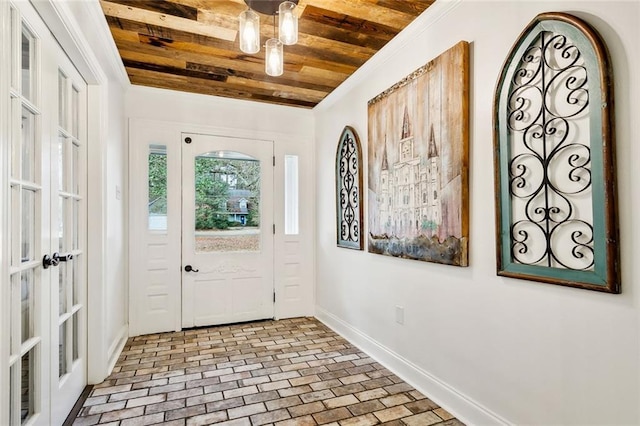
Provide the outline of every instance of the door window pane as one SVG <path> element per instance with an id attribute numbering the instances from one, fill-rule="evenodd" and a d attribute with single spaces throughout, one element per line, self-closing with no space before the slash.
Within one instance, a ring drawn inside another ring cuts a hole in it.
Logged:
<path id="1" fill-rule="evenodd" d="M 82 260 L 82 256 L 80 255 L 74 257 L 69 267 L 73 269 L 73 275 L 71 279 L 72 281 L 72 302 L 74 306 L 80 303 L 79 287 L 80 283 L 80 278 L 79 273 Z"/>
<path id="2" fill-rule="evenodd" d="M 299 212 L 298 199 L 299 180 L 298 173 L 298 156 L 292 155 L 285 155 L 284 168 L 285 178 L 284 176 L 285 186 L 284 190 L 285 194 L 285 234 L 290 235 L 297 235 L 299 232 L 299 220 L 298 216 Z"/>
<path id="3" fill-rule="evenodd" d="M 80 200 L 74 200 L 73 203 L 73 249 L 75 250 L 79 249 L 79 235 L 80 231 L 79 220 L 80 204 Z"/>
<path id="4" fill-rule="evenodd" d="M 21 175 L 23 180 L 28 181 L 34 181 L 35 179 L 34 173 L 35 157 L 35 115 L 30 111 L 24 107 L 22 108 L 21 127 L 21 157 L 22 171 Z"/>
<path id="5" fill-rule="evenodd" d="M 35 347 L 34 347 L 21 358 L 21 389 L 20 393 L 21 422 L 23 425 L 34 414 L 35 390 Z"/>
<path id="6" fill-rule="evenodd" d="M 34 38 L 28 29 L 23 26 L 22 30 L 21 47 L 21 65 L 22 95 L 28 99 L 33 100 L 33 60 Z"/>
<path id="7" fill-rule="evenodd" d="M 63 197 L 59 197 L 58 216 L 58 231 L 59 251 L 62 255 L 64 253 L 67 247 L 66 240 L 65 228 L 66 208 L 66 199 Z"/>
<path id="8" fill-rule="evenodd" d="M 10 5 L 10 42 L 11 50 L 10 54 L 11 64 L 11 87 L 17 91 L 18 89 L 18 84 L 20 77 L 16 75 L 13 60 L 13 58 L 20 57 L 21 53 L 22 52 L 18 53 L 21 48 L 21 43 L 16 40 L 16 35 L 14 29 L 17 22 L 19 22 L 19 16 L 18 12 L 15 8 Z"/>
<path id="9" fill-rule="evenodd" d="M 19 364 L 17 362 L 10 367 L 10 378 L 9 382 L 10 386 L 10 396 L 9 425 L 14 425 L 16 420 L 15 421 L 16 414 L 13 408 L 13 403 L 15 395 L 16 390 L 15 379 L 16 370 Z"/>
<path id="10" fill-rule="evenodd" d="M 70 191 L 75 194 L 79 194 L 79 146 L 75 142 L 71 144 L 72 148 L 72 158 L 71 177 L 72 183 L 71 181 L 71 186 Z"/>
<path id="11" fill-rule="evenodd" d="M 79 324 L 78 317 L 79 319 L 79 311 L 73 315 L 73 330 L 72 353 L 72 360 L 74 361 L 79 358 L 79 332 L 78 328 Z"/>
<path id="12" fill-rule="evenodd" d="M 72 117 L 71 115 L 72 123 L 72 135 L 77 138 L 79 135 L 79 93 L 75 86 L 72 90 Z"/>
<path id="13" fill-rule="evenodd" d="M 58 273 L 59 279 L 59 316 L 65 313 L 67 309 L 67 300 L 66 296 L 67 282 L 67 269 L 72 269 L 67 267 L 67 262 L 61 262 L 58 266 L 59 274 Z"/>
<path id="14" fill-rule="evenodd" d="M 34 277 L 33 270 L 30 269 L 21 273 L 21 295 L 20 299 L 21 303 L 21 342 L 23 343 L 34 336 L 33 311 L 34 303 Z"/>
<path id="15" fill-rule="evenodd" d="M 67 106 L 67 83 L 68 85 L 67 77 L 59 70 L 58 79 L 58 123 L 61 129 L 67 129 L 67 121 L 68 117 Z"/>
<path id="16" fill-rule="evenodd" d="M 58 187 L 60 191 L 64 191 L 67 189 L 65 184 L 66 160 L 65 162 L 66 152 L 66 139 L 62 134 L 58 138 L 57 154 L 58 176 Z"/>
<path id="17" fill-rule="evenodd" d="M 257 159 L 241 153 L 228 151 L 217 151 L 203 154 L 195 158 L 195 242 L 196 252 L 219 252 L 260 251 L 260 163 Z"/>
<path id="18" fill-rule="evenodd" d="M 36 196 L 34 191 L 24 189 L 22 192 L 22 232 L 21 259 L 23 263 L 34 259 L 35 245 L 35 218 L 36 214 L 35 209 L 35 198 Z"/>
<path id="19" fill-rule="evenodd" d="M 21 222 L 21 215 L 19 211 L 21 204 L 22 192 L 19 185 L 12 185 L 10 196 L 11 208 L 9 212 L 11 227 L 10 226 L 11 238 L 11 243 L 10 247 L 11 255 L 11 266 L 17 266 L 22 262 L 24 257 L 23 254 L 24 248 L 22 247 L 21 240 L 23 232 Z"/>
<path id="20" fill-rule="evenodd" d="M 67 339 L 66 326 L 66 322 L 59 326 L 59 347 L 58 351 L 59 359 L 59 377 L 61 377 L 66 374 L 67 374 L 68 370 L 66 355 Z"/>
<path id="21" fill-rule="evenodd" d="M 148 161 L 148 229 L 152 231 L 167 231 L 167 151 L 165 145 L 150 145 Z"/>

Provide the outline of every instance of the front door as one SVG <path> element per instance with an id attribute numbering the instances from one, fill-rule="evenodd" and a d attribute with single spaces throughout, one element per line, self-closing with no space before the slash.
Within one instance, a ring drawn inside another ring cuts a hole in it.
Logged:
<path id="1" fill-rule="evenodd" d="M 273 142 L 218 136 L 182 133 L 182 327 L 191 327 L 274 318 L 273 252 Z"/>
<path id="2" fill-rule="evenodd" d="M 10 63 L 0 64 L 10 77 L 9 98 L 0 100 L 9 106 L 9 192 L 7 212 L 10 219 L 9 250 L 9 297 L 1 301 L 3 310 L 9 308 L 9 330 L 0 334 L 9 338 L 0 345 L 9 348 L 8 383 L 2 382 L 0 394 L 4 400 L 0 405 L 9 409 L 0 411 L 0 424 L 19 425 L 23 424 L 38 425 L 61 424 L 86 384 L 84 288 L 84 231 L 86 225 L 84 197 L 86 122 L 86 85 L 29 2 L 16 2 L 0 12 L 8 12 L 10 37 L 3 38 L 2 47 L 12 51 Z"/>

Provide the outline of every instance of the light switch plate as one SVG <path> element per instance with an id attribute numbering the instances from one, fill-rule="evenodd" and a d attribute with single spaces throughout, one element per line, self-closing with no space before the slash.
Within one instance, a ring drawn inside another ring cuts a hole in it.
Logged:
<path id="1" fill-rule="evenodd" d="M 395 309 L 396 322 L 399 324 L 404 324 L 404 307 L 400 306 L 396 306 Z"/>

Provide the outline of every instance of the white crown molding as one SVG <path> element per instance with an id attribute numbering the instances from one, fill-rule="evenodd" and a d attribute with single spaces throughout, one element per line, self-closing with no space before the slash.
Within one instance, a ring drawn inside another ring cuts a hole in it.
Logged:
<path id="1" fill-rule="evenodd" d="M 406 382 L 444 408 L 466 424 L 489 425 L 509 425 L 508 421 L 454 388 L 380 343 L 335 315 L 316 305 L 315 317 L 327 326 L 346 339 Z"/>
<path id="2" fill-rule="evenodd" d="M 402 50 L 407 44 L 415 40 L 430 27 L 450 12 L 461 4 L 463 0 L 437 0 L 426 10 L 366 62 L 349 77 L 318 104 L 312 110 L 317 112 L 325 110 L 331 107 L 350 91 L 362 83 L 379 68 L 385 64 L 398 50 Z"/>

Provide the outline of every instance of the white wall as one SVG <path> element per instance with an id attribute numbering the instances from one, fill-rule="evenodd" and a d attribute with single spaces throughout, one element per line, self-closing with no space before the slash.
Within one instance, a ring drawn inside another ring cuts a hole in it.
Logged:
<path id="1" fill-rule="evenodd" d="M 317 316 L 361 345 L 451 411 L 470 423 L 557 424 L 640 424 L 640 290 L 638 286 L 640 247 L 640 168 L 639 126 L 640 66 L 640 2 L 509 1 L 468 1 L 438 3 L 315 109 L 317 186 Z M 614 69 L 622 275 L 622 295 L 612 295 L 496 276 L 492 126 L 492 104 L 496 81 L 508 52 L 522 30 L 539 12 L 569 11 L 595 26 L 608 45 Z M 354 127 L 367 147 L 367 101 L 462 39 L 471 42 L 470 239 L 470 267 L 461 268 L 400 259 L 336 248 L 335 242 L 334 155 L 340 133 L 346 124 Z M 395 324 L 395 305 L 405 307 L 405 325 Z"/>
<path id="2" fill-rule="evenodd" d="M 117 88 L 109 93 L 109 112 L 108 139 L 106 157 L 106 236 L 106 285 L 105 285 L 107 340 L 110 358 L 119 357 L 119 350 L 117 346 L 122 339 L 128 337 L 126 329 L 128 322 L 128 292 L 127 267 L 128 263 L 127 238 L 127 149 L 126 120 L 124 114 L 124 92 Z"/>
<path id="3" fill-rule="evenodd" d="M 179 137 L 180 132 L 207 133 L 216 135 L 273 141 L 276 160 L 274 180 L 274 215 L 276 228 L 274 260 L 274 285 L 277 296 L 275 307 L 276 318 L 312 315 L 314 311 L 314 268 L 315 226 L 315 173 L 313 135 L 313 115 L 311 110 L 215 97 L 132 85 L 126 96 L 126 115 L 139 129 L 148 120 L 153 120 L 175 133 L 166 132 L 165 138 L 173 138 L 173 134 L 178 134 L 177 139 L 158 141 L 168 146 L 181 143 Z M 299 203 L 300 233 L 295 236 L 284 235 L 283 160 L 285 155 L 297 155 L 300 161 L 299 170 L 300 199 Z M 136 287 L 133 270 L 131 276 L 131 298 L 132 308 L 145 310 L 143 294 L 147 294 L 142 282 Z M 132 180 L 146 172 L 139 169 L 147 165 L 132 164 L 129 174 Z M 139 333 L 147 329 L 142 322 L 131 325 L 134 333 Z M 181 289 L 178 281 L 169 292 L 179 298 Z M 146 206 L 135 206 L 132 201 L 131 210 L 134 214 L 142 209 L 146 212 Z M 130 144 L 145 143 L 149 141 L 131 139 Z M 179 318 L 180 312 L 171 312 Z M 143 304 L 137 308 L 135 303 Z"/>

